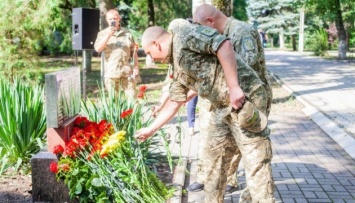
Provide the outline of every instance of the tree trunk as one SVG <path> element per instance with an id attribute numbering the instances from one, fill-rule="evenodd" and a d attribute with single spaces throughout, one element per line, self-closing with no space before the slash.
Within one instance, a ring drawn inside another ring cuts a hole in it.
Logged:
<path id="1" fill-rule="evenodd" d="M 271 48 L 274 48 L 274 37 L 275 36 L 271 35 L 270 34 L 269 39 L 271 46 Z"/>
<path id="2" fill-rule="evenodd" d="M 285 48 L 284 41 L 284 37 L 283 30 L 281 30 L 279 34 L 279 41 L 280 49 L 284 49 Z"/>
<path id="3" fill-rule="evenodd" d="M 345 60 L 346 58 L 347 45 L 346 40 L 346 33 L 343 22 L 342 15 L 341 7 L 340 2 L 339 0 L 335 0 L 336 12 L 335 20 L 335 24 L 337 29 L 339 42 L 338 49 L 338 58 L 341 60 Z"/>
<path id="4" fill-rule="evenodd" d="M 213 5 L 228 17 L 232 15 L 233 5 L 233 0 L 212 0 L 212 5 Z"/>
<path id="5" fill-rule="evenodd" d="M 148 27 L 156 25 L 155 24 L 155 19 L 154 4 L 153 0 L 147 0 L 148 6 Z"/>
<path id="6" fill-rule="evenodd" d="M 296 40 L 295 35 L 292 35 L 292 43 L 293 51 L 297 51 L 296 42 Z"/>
<path id="7" fill-rule="evenodd" d="M 101 0 L 99 1 L 100 17 L 100 30 L 101 30 L 107 27 L 108 26 L 105 15 L 106 15 L 107 11 L 116 7 L 114 6 L 113 1 L 114 0 Z"/>

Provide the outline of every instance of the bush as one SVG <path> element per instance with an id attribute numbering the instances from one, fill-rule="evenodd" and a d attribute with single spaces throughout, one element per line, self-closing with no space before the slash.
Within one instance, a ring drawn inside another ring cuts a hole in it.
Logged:
<path id="1" fill-rule="evenodd" d="M 146 86 L 140 86 L 137 101 L 128 101 L 123 92 L 118 93 L 114 91 L 107 93 L 102 86 L 99 91 L 99 96 L 96 101 L 88 99 L 85 103 L 83 100 L 81 107 L 81 114 L 89 119 L 89 120 L 98 122 L 102 120 L 105 120 L 113 124 L 115 131 L 125 130 L 129 136 L 127 137 L 130 147 L 137 150 L 144 158 L 147 165 L 151 166 L 158 163 L 169 162 L 170 167 L 172 170 L 172 160 L 171 153 L 168 146 L 168 142 L 165 136 L 165 132 L 161 130 L 157 133 L 161 139 L 150 139 L 138 145 L 136 141 L 133 137 L 137 130 L 148 126 L 154 121 L 150 116 L 149 109 L 140 104 L 145 98 Z M 120 116 L 121 114 L 128 110 L 132 110 L 132 116 L 128 121 Z M 160 148 L 162 144 L 164 147 L 165 151 Z"/>
<path id="2" fill-rule="evenodd" d="M 1 103 L 0 114 L 0 174 L 10 167 L 14 167 L 17 171 L 21 165 L 28 163 L 33 154 L 37 153 L 45 140 L 46 120 L 43 95 L 44 93 L 43 88 L 37 85 L 30 85 L 22 80 L 15 78 L 13 82 L 5 79 L 0 79 L 0 105 Z"/>
<path id="3" fill-rule="evenodd" d="M 309 43 L 311 50 L 315 51 L 314 52 L 314 55 L 319 56 L 323 56 L 327 53 L 328 45 L 328 36 L 327 32 L 323 29 L 321 29 L 317 31 L 309 37 Z"/>

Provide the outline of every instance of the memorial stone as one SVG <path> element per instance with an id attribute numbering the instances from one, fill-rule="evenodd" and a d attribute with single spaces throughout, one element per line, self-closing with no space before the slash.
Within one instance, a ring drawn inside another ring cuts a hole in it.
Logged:
<path id="1" fill-rule="evenodd" d="M 53 148 L 57 145 L 61 145 L 65 148 L 65 143 L 69 140 L 71 130 L 73 126 L 75 118 L 79 116 L 81 99 L 80 71 L 80 67 L 72 67 L 61 71 L 50 73 L 45 75 L 45 98 L 46 108 L 47 130 L 47 148 L 38 153 L 31 159 L 32 177 L 32 196 L 33 202 L 77 202 L 76 200 L 72 201 L 69 198 L 68 189 L 62 181 L 57 181 L 54 174 L 49 170 L 49 166 L 52 161 L 58 161 L 57 157 L 53 154 Z"/>

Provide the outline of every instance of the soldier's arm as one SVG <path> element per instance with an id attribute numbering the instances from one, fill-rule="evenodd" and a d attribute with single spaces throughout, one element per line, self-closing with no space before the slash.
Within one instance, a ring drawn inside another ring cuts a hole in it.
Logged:
<path id="1" fill-rule="evenodd" d="M 107 43 L 112 34 L 116 31 L 116 28 L 110 27 L 105 30 L 105 32 L 101 35 L 103 36 L 98 36 L 98 37 L 95 42 L 94 47 L 95 51 L 99 52 L 103 51 L 106 46 Z"/>
<path id="2" fill-rule="evenodd" d="M 237 109 L 241 108 L 244 102 L 245 98 L 244 94 L 242 90 L 239 85 L 238 79 L 237 64 L 232 45 L 229 40 L 225 40 L 219 47 L 217 52 L 217 56 L 221 64 L 224 71 L 226 82 L 229 89 L 230 99 L 231 104 L 233 108 Z"/>
<path id="3" fill-rule="evenodd" d="M 169 99 L 168 100 L 156 118 L 150 126 L 139 130 L 136 132 L 135 137 L 139 142 L 143 142 L 145 141 L 153 135 L 163 126 L 171 120 L 178 111 L 181 106 L 186 102 L 182 101 L 173 101 Z"/>

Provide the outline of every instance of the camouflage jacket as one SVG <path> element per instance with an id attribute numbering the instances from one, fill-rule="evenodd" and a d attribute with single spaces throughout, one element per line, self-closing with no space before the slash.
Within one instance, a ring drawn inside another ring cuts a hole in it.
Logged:
<path id="1" fill-rule="evenodd" d="M 268 96 L 268 115 L 271 107 L 272 91 L 267 74 L 264 51 L 263 47 L 261 43 L 260 36 L 257 30 L 251 25 L 245 22 L 240 21 L 230 17 L 227 22 L 224 31 L 223 35 L 227 36 L 230 40 L 233 45 L 235 53 L 241 57 L 258 75 L 260 79 L 264 82 L 264 86 L 267 92 Z"/>
<path id="2" fill-rule="evenodd" d="M 170 30 L 173 35 L 172 39 L 171 50 L 172 58 L 171 62 L 173 66 L 173 77 L 174 79 L 170 88 L 170 99 L 177 101 L 185 101 L 188 90 L 191 89 L 197 91 L 199 96 L 207 99 L 211 102 L 212 106 L 218 107 L 225 107 L 229 105 L 229 92 L 224 75 L 224 72 L 216 54 L 219 47 L 224 41 L 229 39 L 227 37 L 218 33 L 216 29 L 189 23 L 188 24 L 180 23 L 182 26 L 169 26 L 175 28 Z M 236 56 L 238 65 L 237 67 L 239 83 L 246 96 L 252 100 L 253 94 L 255 90 L 262 87 L 264 83 L 259 78 L 256 72 L 243 61 L 241 57 Z M 266 105 L 262 104 L 263 108 Z M 176 21 L 171 23 L 176 23 Z"/>
<path id="3" fill-rule="evenodd" d="M 104 74 L 106 78 L 117 78 L 126 77 L 130 76 L 132 72 L 132 68 L 130 64 L 132 57 L 135 42 L 133 37 L 131 33 L 126 29 L 121 27 L 113 36 L 111 36 L 105 47 L 103 51 L 105 56 L 104 61 Z M 103 40 L 107 28 L 98 33 L 97 40 L 96 38 L 95 44 Z"/>

